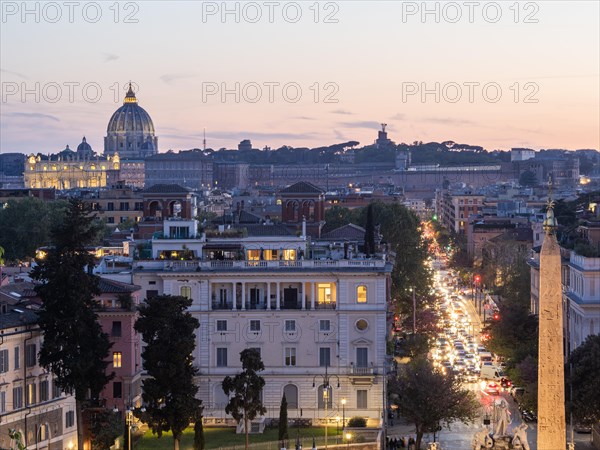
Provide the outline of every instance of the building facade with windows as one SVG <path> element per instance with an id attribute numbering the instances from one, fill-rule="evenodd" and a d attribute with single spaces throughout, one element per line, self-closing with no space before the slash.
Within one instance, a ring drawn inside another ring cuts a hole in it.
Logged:
<path id="1" fill-rule="evenodd" d="M 37 323 L 37 314 L 31 309 L 0 299 L 0 449 L 17 448 L 9 437 L 9 429 L 15 429 L 20 431 L 27 448 L 59 450 L 77 447 L 77 429 L 75 413 L 75 398 L 62 392 L 55 383 L 51 373 L 39 366 L 37 357 L 43 338 Z"/>
<path id="2" fill-rule="evenodd" d="M 286 395 L 290 418 L 302 416 L 316 424 L 336 424 L 336 417 L 363 416 L 378 425 L 384 411 L 386 343 L 386 307 L 389 294 L 392 263 L 383 256 L 367 260 L 363 255 L 350 256 L 329 242 L 317 250 L 318 242 L 308 239 L 305 229 L 300 235 L 274 236 L 267 231 L 274 225 L 262 225 L 259 234 L 249 233 L 228 237 L 227 232 L 215 237 L 198 236 L 192 223 L 186 236 L 196 236 L 192 258 L 165 260 L 160 259 L 137 261 L 133 271 L 134 283 L 140 286 L 146 298 L 161 294 L 182 295 L 193 299 L 190 311 L 200 322 L 194 357 L 198 371 L 199 398 L 203 399 L 205 420 L 210 423 L 225 423 L 230 419 L 225 413 L 226 397 L 221 386 L 224 377 L 241 371 L 240 352 L 247 348 L 258 349 L 265 365 L 263 401 L 268 410 L 266 417 L 278 417 L 282 394 Z M 179 239 L 170 237 L 169 221 L 165 219 L 163 237 L 153 239 L 153 245 L 160 245 L 162 251 L 181 251 L 182 244 Z M 184 226 L 189 221 L 178 221 L 177 226 Z"/>
<path id="3" fill-rule="evenodd" d="M 448 229 L 458 234 L 466 234 L 470 216 L 481 214 L 483 210 L 485 197 L 484 195 L 475 194 L 469 191 L 461 192 L 452 192 L 445 189 L 436 191 L 436 213 L 440 222 Z"/>
<path id="4" fill-rule="evenodd" d="M 99 306 L 97 310 L 98 320 L 104 332 L 108 334 L 112 346 L 109 352 L 109 364 L 107 368 L 107 373 L 114 373 L 113 379 L 107 383 L 100 395 L 103 406 L 112 409 L 117 408 L 120 412 L 141 405 L 141 395 L 142 367 L 141 354 L 142 344 L 141 335 L 135 331 L 134 326 L 138 316 L 137 307 L 140 302 L 140 287 L 104 278 L 100 278 L 99 283 L 101 294 L 97 299 Z"/>
<path id="5" fill-rule="evenodd" d="M 121 184 L 105 190 L 101 190 L 91 198 L 85 200 L 91 204 L 93 210 L 97 212 L 99 218 L 105 220 L 107 225 L 112 228 L 116 228 L 123 222 L 128 221 L 139 222 L 143 216 L 144 206 L 142 192 L 141 190 L 135 190 L 130 187 Z"/>

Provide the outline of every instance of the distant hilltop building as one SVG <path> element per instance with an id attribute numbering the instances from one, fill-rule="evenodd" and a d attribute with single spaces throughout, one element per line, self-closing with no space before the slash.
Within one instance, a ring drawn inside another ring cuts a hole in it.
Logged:
<path id="1" fill-rule="evenodd" d="M 378 132 L 378 137 L 375 141 L 375 145 L 377 148 L 381 148 L 394 145 L 394 142 L 389 139 L 387 135 L 386 129 L 387 125 L 386 123 L 382 123 L 381 125 L 382 129 Z"/>
<path id="2" fill-rule="evenodd" d="M 511 162 L 518 161 L 523 161 L 535 158 L 535 151 L 531 149 L 521 148 L 514 148 L 512 149 L 511 150 Z"/>
<path id="3" fill-rule="evenodd" d="M 155 135 L 155 130 L 153 122 L 149 115 L 143 108 L 139 106 L 137 99 L 130 83 L 128 92 L 126 94 L 123 105 L 115 111 L 108 123 L 107 131 L 107 135 L 104 140 L 104 156 L 111 156 L 118 153 L 122 159 L 142 159 L 154 155 L 158 153 L 158 139 Z"/>
<path id="4" fill-rule="evenodd" d="M 252 149 L 252 145 L 251 140 L 245 139 L 247 140 L 242 140 L 238 145 L 238 150 L 241 151 L 251 151 Z"/>
<path id="5" fill-rule="evenodd" d="M 68 145 L 64 150 L 54 155 L 29 154 L 25 163 L 24 182 L 26 188 L 53 188 L 57 189 L 92 188 L 98 188 L 112 185 L 118 180 L 120 168 L 120 158 L 118 154 L 110 155 L 106 157 L 98 157 L 84 136 L 76 151 L 71 150 Z"/>

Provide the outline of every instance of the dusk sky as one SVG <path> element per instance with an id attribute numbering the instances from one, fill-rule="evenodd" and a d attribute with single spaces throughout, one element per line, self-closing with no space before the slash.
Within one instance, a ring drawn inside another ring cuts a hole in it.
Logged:
<path id="1" fill-rule="evenodd" d="M 600 149 L 600 10 L 598 1 L 476 2 L 471 11 L 466 3 L 346 1 L 338 2 L 226 2 L 226 8 L 240 12 L 222 17 L 223 2 L 75 2 L 70 23 L 68 2 L 26 3 L 32 12 L 23 17 L 22 2 L 3 2 L 0 37 L 1 99 L 0 153 L 56 153 L 68 144 L 75 148 L 84 134 L 95 151 L 102 152 L 108 119 L 122 103 L 127 81 L 135 82 L 139 103 L 153 118 L 160 151 L 201 148 L 204 127 L 209 148 L 236 148 L 241 139 L 251 139 L 255 148 L 283 146 L 316 147 L 352 140 L 368 145 L 376 138 L 380 122 L 388 123 L 389 138 L 397 142 L 453 140 L 494 150 L 514 147 Z M 221 97 L 222 86 L 232 92 Z M 423 17 L 424 5 L 433 12 Z M 431 92 L 422 98 L 423 87 Z"/>

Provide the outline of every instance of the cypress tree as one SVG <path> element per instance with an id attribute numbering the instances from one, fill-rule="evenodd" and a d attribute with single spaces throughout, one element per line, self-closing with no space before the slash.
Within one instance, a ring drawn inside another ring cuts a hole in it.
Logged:
<path id="1" fill-rule="evenodd" d="M 375 228 L 373 216 L 373 205 L 369 204 L 367 211 L 367 217 L 365 229 L 365 245 L 364 243 L 366 257 L 369 257 L 375 253 Z"/>
<path id="2" fill-rule="evenodd" d="M 287 402 L 285 392 L 282 397 L 280 408 L 279 417 L 279 429 L 278 440 L 282 441 L 283 440 L 288 438 L 288 428 Z"/>

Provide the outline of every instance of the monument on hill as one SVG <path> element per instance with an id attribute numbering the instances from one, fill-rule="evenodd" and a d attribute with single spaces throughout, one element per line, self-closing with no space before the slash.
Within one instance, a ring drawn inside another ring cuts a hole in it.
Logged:
<path id="1" fill-rule="evenodd" d="M 563 322 L 560 249 L 555 235 L 557 224 L 553 209 L 554 205 L 550 193 L 546 218 L 544 222 L 545 237 L 540 254 L 539 338 L 538 379 L 538 423 L 537 450 L 561 450 L 566 448 L 566 433 L 564 379 L 563 340 Z"/>

